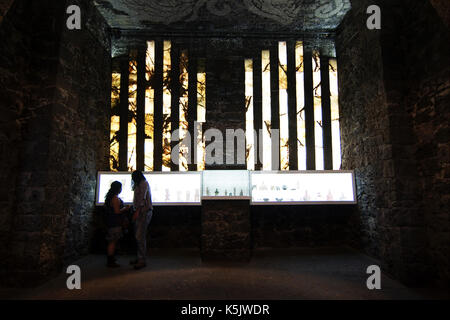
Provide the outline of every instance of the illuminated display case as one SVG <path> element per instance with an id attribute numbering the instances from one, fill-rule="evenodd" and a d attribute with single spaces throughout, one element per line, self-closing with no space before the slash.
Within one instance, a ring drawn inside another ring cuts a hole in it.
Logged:
<path id="1" fill-rule="evenodd" d="M 251 205 L 281 205 L 292 204 L 296 205 L 309 204 L 356 204 L 356 191 L 353 171 L 251 171 L 241 170 L 210 170 L 199 172 L 153 172 L 144 174 L 150 185 L 154 205 L 201 205 L 201 200 L 240 199 L 251 199 Z M 131 186 L 131 172 L 99 172 L 98 176 L 96 204 L 102 206 L 106 194 L 113 181 L 121 181 L 123 191 L 119 196 L 127 203 L 132 203 L 133 193 Z"/>
<path id="2" fill-rule="evenodd" d="M 201 205 L 201 172 L 154 172 L 150 173 L 143 173 L 149 183 L 152 195 L 152 200 L 154 205 Z M 122 183 L 122 193 L 118 196 L 127 204 L 132 203 L 133 197 L 133 192 L 131 188 L 131 173 L 99 172 L 98 176 L 96 204 L 103 205 L 105 196 L 110 186 L 113 181 L 118 181 Z"/>
<path id="3" fill-rule="evenodd" d="M 254 171 L 251 175 L 251 184 L 252 204 L 258 205 L 279 204 L 352 204 L 356 203 L 355 187 L 353 171 L 280 171 L 274 172 Z"/>
<path id="4" fill-rule="evenodd" d="M 202 196 L 203 199 L 250 199 L 250 175 L 248 170 L 211 170 L 209 171 L 203 171 Z"/>

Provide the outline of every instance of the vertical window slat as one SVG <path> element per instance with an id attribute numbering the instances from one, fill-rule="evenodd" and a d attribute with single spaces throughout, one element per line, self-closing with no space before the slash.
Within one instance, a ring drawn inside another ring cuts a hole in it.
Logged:
<path id="1" fill-rule="evenodd" d="M 110 133 L 110 171 L 119 171 L 119 146 L 120 116 L 120 90 L 121 74 L 113 72 L 112 75 L 111 105 Z"/>
<path id="2" fill-rule="evenodd" d="M 137 56 L 137 52 L 134 50 L 130 52 L 129 71 L 128 101 L 128 111 L 130 116 L 128 120 L 128 146 L 127 165 L 128 171 L 136 170 L 136 145 L 137 123 L 137 62 L 136 60 Z"/>
<path id="3" fill-rule="evenodd" d="M 287 65 L 287 46 L 286 42 L 279 42 L 278 53 L 278 57 L 279 61 L 278 65 L 279 87 L 279 114 L 280 146 L 280 158 L 281 170 L 289 170 L 289 130 L 288 107 L 288 88 Z"/>
<path id="4" fill-rule="evenodd" d="M 190 143 L 186 143 L 184 140 L 186 137 L 188 132 L 189 126 L 187 116 L 188 118 L 189 98 L 189 80 L 188 68 L 189 62 L 187 50 L 183 50 L 181 53 L 180 62 L 180 73 L 179 77 L 180 81 L 180 86 L 179 111 L 179 121 L 180 143 L 180 162 L 179 171 L 188 171 L 188 163 L 187 159 L 188 155 L 188 147 Z"/>
<path id="5" fill-rule="evenodd" d="M 171 171 L 171 105 L 170 79 L 171 61 L 171 41 L 164 41 L 163 44 L 163 149 L 163 155 L 162 153 L 163 160 L 162 167 L 162 171 Z"/>
<path id="6" fill-rule="evenodd" d="M 333 163 L 333 170 L 339 170 L 341 166 L 341 153 L 340 130 L 339 117 L 338 88 L 338 68 L 336 59 L 329 59 L 330 85 L 330 94 L 331 116 L 332 145 Z"/>
<path id="7" fill-rule="evenodd" d="M 199 59 L 197 67 L 197 123 L 201 124 L 206 122 L 206 65 L 205 59 Z M 196 128 L 197 150 L 196 157 L 197 155 L 197 170 L 201 171 L 205 170 L 205 151 L 206 143 L 203 137 L 203 133 L 201 127 Z"/>
<path id="8" fill-rule="evenodd" d="M 144 171 L 154 171 L 154 134 L 154 95 L 155 91 L 152 85 L 152 81 L 154 80 L 155 70 L 155 41 L 147 41 L 146 62 L 146 78 L 145 101 L 145 137 L 144 148 L 145 152 L 144 163 Z"/>
<path id="9" fill-rule="evenodd" d="M 255 170 L 255 155 L 254 148 L 255 144 L 254 139 L 254 130 L 253 132 L 254 125 L 254 121 L 253 112 L 254 114 L 253 105 L 253 59 L 245 59 L 244 63 L 245 73 L 245 97 L 246 119 L 246 150 L 247 170 Z"/>
<path id="10" fill-rule="evenodd" d="M 313 86 L 314 108 L 314 125 L 315 147 L 315 170 L 323 170 L 324 168 L 323 138 L 322 121 L 322 102 L 321 91 L 320 56 L 317 51 L 313 51 L 312 59 L 313 79 Z"/>
<path id="11" fill-rule="evenodd" d="M 261 54 L 262 72 L 262 99 L 263 135 L 262 139 L 263 143 L 263 170 L 272 170 L 272 158 L 271 149 L 272 145 L 271 138 L 271 87 L 270 70 L 271 72 L 270 63 L 270 50 L 263 50 Z"/>
<path id="12" fill-rule="evenodd" d="M 297 134 L 298 156 L 298 170 L 307 170 L 306 159 L 307 159 L 306 152 L 306 138 L 305 103 L 305 95 L 304 72 L 304 63 L 303 42 L 297 42 L 295 47 L 296 67 L 296 89 L 297 107 L 296 111 L 297 117 Z"/>

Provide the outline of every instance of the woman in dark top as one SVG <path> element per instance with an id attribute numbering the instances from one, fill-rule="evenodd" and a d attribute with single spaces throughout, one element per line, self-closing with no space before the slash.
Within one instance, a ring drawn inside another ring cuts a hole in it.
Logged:
<path id="1" fill-rule="evenodd" d="M 108 242 L 107 249 L 107 267 L 119 267 L 114 256 L 117 241 L 123 236 L 122 228 L 124 216 L 124 213 L 129 210 L 130 206 L 125 207 L 122 200 L 118 196 L 122 190 L 122 185 L 119 181 L 114 181 L 111 186 L 105 198 L 105 205 L 107 210 L 106 217 L 106 223 L 108 230 L 106 238 Z"/>

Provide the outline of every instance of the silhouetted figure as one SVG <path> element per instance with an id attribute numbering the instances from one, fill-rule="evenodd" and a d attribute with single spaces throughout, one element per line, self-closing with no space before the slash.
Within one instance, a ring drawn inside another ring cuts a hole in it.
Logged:
<path id="1" fill-rule="evenodd" d="M 136 270 L 146 266 L 147 241 L 146 242 L 147 234 L 147 230 L 153 214 L 153 210 L 150 187 L 142 172 L 140 171 L 134 171 L 132 174 L 132 187 L 134 192 L 133 203 L 134 210 L 133 219 L 135 234 L 137 245 L 137 259 L 132 261 L 131 262 Z"/>
<path id="2" fill-rule="evenodd" d="M 122 184 L 118 181 L 114 181 L 105 197 L 106 217 L 106 224 L 108 229 L 106 239 L 108 241 L 107 250 L 107 267 L 119 267 L 116 261 L 115 256 L 115 250 L 117 241 L 124 235 L 122 229 L 124 217 L 124 213 L 129 210 L 130 206 L 125 207 L 122 200 L 118 196 L 122 190 Z"/>

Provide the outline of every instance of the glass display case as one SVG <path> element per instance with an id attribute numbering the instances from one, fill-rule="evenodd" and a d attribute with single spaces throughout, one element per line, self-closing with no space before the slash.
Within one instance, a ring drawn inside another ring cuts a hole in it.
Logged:
<path id="1" fill-rule="evenodd" d="M 356 199 L 354 179 L 352 171 L 284 171 L 273 172 L 254 171 L 251 175 L 251 184 L 252 204 L 259 204 L 263 205 L 274 204 L 356 204 Z"/>
<path id="2" fill-rule="evenodd" d="M 153 172 L 149 173 L 143 173 L 149 183 L 152 195 L 152 200 L 154 205 L 201 205 L 200 195 L 201 189 L 201 172 Z M 100 205 L 104 204 L 104 198 L 110 186 L 113 181 L 118 181 L 122 183 L 122 193 L 118 196 L 127 204 L 132 203 L 133 197 L 133 192 L 131 188 L 131 173 L 99 172 L 98 176 L 96 204 Z"/>
<path id="3" fill-rule="evenodd" d="M 251 204 L 255 205 L 318 204 L 356 204 L 356 191 L 353 171 L 258 171 L 236 170 L 209 170 L 198 172 L 153 172 L 144 174 L 150 185 L 154 205 L 201 205 L 201 199 L 251 199 Z M 112 182 L 117 180 L 122 183 L 122 192 L 120 196 L 126 204 L 132 203 L 133 197 L 133 192 L 131 188 L 131 172 L 99 172 L 98 177 L 96 201 L 96 205 L 102 205 L 106 194 Z"/>
<path id="4" fill-rule="evenodd" d="M 250 199 L 250 175 L 248 170 L 211 170 L 209 171 L 203 171 L 202 188 L 202 199 Z"/>

